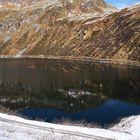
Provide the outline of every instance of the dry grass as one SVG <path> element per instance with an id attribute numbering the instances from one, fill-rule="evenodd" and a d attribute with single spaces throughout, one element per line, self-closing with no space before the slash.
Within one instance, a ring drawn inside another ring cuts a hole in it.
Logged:
<path id="1" fill-rule="evenodd" d="M 87 122 L 84 120 L 82 120 L 74 121 L 67 118 L 63 118 L 59 120 L 58 119 L 54 120 L 53 123 L 58 124 L 66 125 L 75 126 L 83 127 L 92 128 L 102 128 L 102 126 L 100 124 L 96 123 L 91 123 Z"/>
<path id="2" fill-rule="evenodd" d="M 10 115 L 16 115 L 16 112 L 15 111 L 10 109 L 11 108 L 7 108 L 1 105 L 0 106 L 0 112 L 2 113 L 6 113 Z"/>
<path id="3" fill-rule="evenodd" d="M 118 123 L 118 121 L 116 122 L 103 125 L 102 125 L 98 123 L 92 122 L 90 123 L 84 120 L 79 120 L 77 121 L 71 120 L 67 118 L 63 118 L 61 119 L 57 119 L 53 121 L 53 123 L 58 124 L 66 125 L 73 126 L 85 127 L 90 128 L 97 128 L 110 129 L 111 128 Z"/>

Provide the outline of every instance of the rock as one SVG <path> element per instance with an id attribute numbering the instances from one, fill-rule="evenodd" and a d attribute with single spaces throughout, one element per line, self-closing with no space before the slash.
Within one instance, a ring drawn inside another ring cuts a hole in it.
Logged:
<path id="1" fill-rule="evenodd" d="M 102 0 L 39 0 L 41 1 L 34 0 L 22 1 L 24 0 L 12 1 L 9 3 L 21 8 L 16 8 L 16 11 L 13 7 L 5 6 L 7 5 L 6 1 L 2 3 L 2 0 L 0 0 L 1 4 L 0 17 L 0 33 L 1 39 L 0 40 L 4 47 L 0 48 L 0 55 L 32 55 L 42 55 L 46 56 L 50 55 L 55 56 L 88 57 L 96 59 L 110 59 L 115 62 L 118 60 L 123 60 L 140 61 L 140 42 L 139 38 L 140 38 L 139 30 L 140 18 L 139 14 L 140 10 L 140 3 L 135 6 L 129 7 L 119 11 L 107 4 Z M 6 38 L 7 36 L 11 38 L 6 43 L 2 38 Z"/>

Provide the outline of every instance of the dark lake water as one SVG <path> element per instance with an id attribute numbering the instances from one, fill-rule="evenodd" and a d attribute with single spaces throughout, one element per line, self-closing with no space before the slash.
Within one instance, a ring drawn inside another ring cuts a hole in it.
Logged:
<path id="1" fill-rule="evenodd" d="M 22 115 L 31 119 L 42 119 L 51 122 L 64 118 L 76 121 L 79 120 L 84 120 L 87 122 L 94 122 L 102 124 L 102 125 L 116 122 L 120 120 L 121 118 L 133 115 L 140 115 L 140 69 L 136 67 L 118 66 L 114 66 L 88 62 L 80 62 L 59 60 L 37 59 L 0 59 L 0 105 L 10 108 L 17 111 L 19 115 Z"/>

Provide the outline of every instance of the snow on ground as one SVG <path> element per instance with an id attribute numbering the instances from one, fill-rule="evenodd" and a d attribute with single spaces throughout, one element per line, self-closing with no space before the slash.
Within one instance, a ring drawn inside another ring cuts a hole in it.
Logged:
<path id="1" fill-rule="evenodd" d="M 110 140 L 114 139 L 117 140 L 140 140 L 140 116 L 132 117 L 123 120 L 118 124 L 109 130 L 102 129 L 96 128 L 88 128 L 72 126 L 60 125 L 53 124 L 49 123 L 33 121 L 23 119 L 19 117 L 4 114 L 0 113 L 0 140 L 88 140 L 92 139 L 97 140 L 105 140 L 103 139 Z"/>
<path id="2" fill-rule="evenodd" d="M 133 135 L 136 137 L 138 137 L 138 139 L 136 140 L 140 140 L 140 116 L 131 116 L 131 117 L 123 119 L 122 120 L 119 124 L 117 124 L 112 128 L 111 129 L 111 130 L 127 133 Z"/>

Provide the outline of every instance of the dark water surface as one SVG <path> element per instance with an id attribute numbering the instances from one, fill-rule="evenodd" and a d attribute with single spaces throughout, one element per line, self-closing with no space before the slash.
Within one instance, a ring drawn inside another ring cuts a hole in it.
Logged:
<path id="1" fill-rule="evenodd" d="M 118 66 L 113 66 L 105 65 L 97 63 L 85 62 L 80 62 L 59 60 L 37 59 L 0 59 L 0 105 L 8 107 L 15 110 L 20 114 L 24 116 L 28 117 L 32 119 L 42 119 L 51 122 L 56 119 L 68 118 L 75 121 L 80 120 L 84 120 L 88 122 L 95 122 L 103 124 L 113 123 L 117 121 L 123 117 L 134 115 L 140 115 L 140 69 L 136 67 Z"/>

